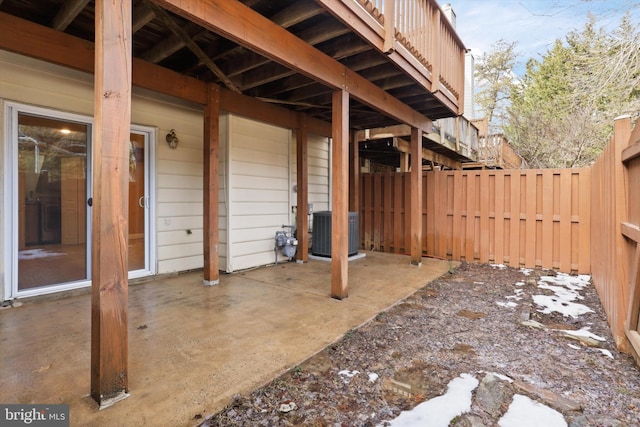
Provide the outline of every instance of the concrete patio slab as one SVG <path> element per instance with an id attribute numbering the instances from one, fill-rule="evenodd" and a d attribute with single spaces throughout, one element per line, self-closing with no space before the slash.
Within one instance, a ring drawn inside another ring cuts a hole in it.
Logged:
<path id="1" fill-rule="evenodd" d="M 230 402 L 234 394 L 249 392 L 310 357 L 346 333 L 448 271 L 451 264 L 447 261 L 425 259 L 421 267 L 410 266 L 408 256 L 369 252 L 366 257 L 349 263 L 349 297 L 341 302 L 330 298 L 330 263 L 315 261 L 303 264 L 288 263 L 222 276 L 220 285 L 210 287 L 202 286 L 202 272 L 189 273 L 129 286 L 129 398 L 101 411 L 88 395 L 90 386 L 90 294 L 45 301 L 26 301 L 21 307 L 0 311 L 0 403 L 64 403 L 70 405 L 71 425 L 86 426 L 161 425 L 184 426 L 198 424 L 194 416 L 214 413 Z"/>

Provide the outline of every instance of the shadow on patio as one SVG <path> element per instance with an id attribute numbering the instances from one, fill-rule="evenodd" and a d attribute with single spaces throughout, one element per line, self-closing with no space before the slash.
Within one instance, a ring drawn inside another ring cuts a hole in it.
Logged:
<path id="1" fill-rule="evenodd" d="M 69 403 L 71 425 L 194 425 L 196 413 L 205 416 L 221 409 L 237 393 L 247 393 L 308 358 L 356 327 L 448 271 L 450 262 L 424 258 L 421 268 L 411 267 L 407 256 L 368 252 L 366 258 L 349 262 L 349 298 L 340 302 L 329 298 L 331 263 L 314 261 L 304 264 L 288 263 L 222 276 L 220 286 L 202 287 L 202 272 L 197 272 L 161 279 L 129 287 L 129 398 L 102 412 L 88 395 L 90 388 L 90 294 L 85 294 L 61 299 L 26 303 L 21 307 L 0 311 L 0 403 Z"/>

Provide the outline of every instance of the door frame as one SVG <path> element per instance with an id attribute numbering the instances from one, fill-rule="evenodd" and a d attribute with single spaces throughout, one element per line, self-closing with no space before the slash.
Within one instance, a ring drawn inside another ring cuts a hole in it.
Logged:
<path id="1" fill-rule="evenodd" d="M 19 113 L 23 113 L 82 123 L 88 125 L 87 158 L 87 198 L 91 194 L 92 184 L 92 147 L 94 119 L 90 116 L 62 111 L 51 108 L 34 106 L 17 102 L 4 101 L 4 146 L 2 163 L 4 172 L 3 210 L 4 222 L 3 257 L 4 269 L 3 273 L 4 291 L 2 299 L 7 300 L 55 293 L 87 287 L 91 285 L 91 216 L 91 209 L 87 209 L 86 228 L 87 238 L 86 242 L 87 250 L 87 279 L 20 291 L 18 287 L 18 257 L 19 253 L 18 210 L 18 163 L 17 148 L 13 142 Z M 156 204 L 155 170 L 156 160 L 155 151 L 157 139 L 157 128 L 131 124 L 131 132 L 145 135 L 145 166 L 145 191 L 148 207 L 145 211 L 145 268 L 128 272 L 130 279 L 149 276 L 157 273 L 156 228 L 155 220 Z"/>
<path id="2" fill-rule="evenodd" d="M 156 274 L 157 268 L 156 229 L 156 183 L 155 179 L 157 128 L 154 127 L 131 124 L 130 133 L 142 134 L 145 138 L 144 162 L 145 168 L 145 256 L 145 268 L 137 270 L 129 271 L 129 279 L 144 277 Z"/>

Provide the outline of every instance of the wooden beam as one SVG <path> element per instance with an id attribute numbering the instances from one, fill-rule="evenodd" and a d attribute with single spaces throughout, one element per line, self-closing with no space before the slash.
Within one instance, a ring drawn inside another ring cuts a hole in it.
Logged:
<path id="1" fill-rule="evenodd" d="M 149 3 L 149 5 L 155 13 L 173 33 L 185 43 L 185 44 L 208 69 L 225 84 L 225 86 L 233 92 L 240 93 L 240 89 L 236 86 L 195 42 L 169 15 L 166 11 L 152 3 Z"/>
<path id="2" fill-rule="evenodd" d="M 204 112 L 203 175 L 203 200 L 204 210 L 203 214 L 204 250 L 204 274 L 203 281 L 205 285 L 214 285 L 219 284 L 219 173 L 219 126 L 220 104 L 220 87 L 209 83 L 207 92 L 208 102 Z"/>
<path id="3" fill-rule="evenodd" d="M 411 237 L 411 264 L 419 266 L 422 264 L 422 209 L 423 205 L 422 182 L 422 132 L 416 128 L 412 128 L 411 135 L 411 163 L 412 165 L 410 174 L 411 186 L 411 199 L 410 203 L 411 207 L 410 233 Z"/>
<path id="4" fill-rule="evenodd" d="M 97 0 L 95 8 L 95 69 L 94 108 L 93 170 L 92 244 L 91 353 L 91 396 L 103 407 L 128 396 L 128 193 L 129 149 L 131 114 L 131 1 L 119 1 Z"/>
<path id="5" fill-rule="evenodd" d="M 349 94 L 344 90 L 334 91 L 333 98 L 332 121 L 333 132 L 332 151 L 332 213 L 331 260 L 332 266 L 331 297 L 341 300 L 348 296 L 348 165 L 349 118 Z"/>
<path id="6" fill-rule="evenodd" d="M 88 73 L 94 73 L 94 44 L 90 42 L 8 14 L 0 12 L 0 48 L 12 52 Z M 207 105 L 207 84 L 194 78 L 180 74 L 171 70 L 133 57 L 132 70 L 132 85 L 202 105 Z M 253 98 L 221 89 L 221 109 L 243 115 L 250 118 L 292 129 L 297 126 L 296 114 L 287 109 L 260 102 Z M 309 133 L 331 137 L 331 124 L 314 118 L 308 118 Z"/>
<path id="7" fill-rule="evenodd" d="M 183 48 L 185 44 L 183 40 L 174 33 L 139 56 L 140 59 L 153 63 L 157 63 L 168 57 Z M 205 30 L 203 30 L 198 32 L 191 37 L 194 41 L 209 33 Z M 191 25 L 189 23 L 181 28 L 186 34 Z"/>
<path id="8" fill-rule="evenodd" d="M 60 31 L 64 31 L 68 26 L 77 16 L 86 7 L 90 0 L 66 0 L 61 8 L 54 18 L 52 23 L 52 27 L 56 30 Z"/>
<path id="9" fill-rule="evenodd" d="M 463 168 L 463 163 L 456 161 L 441 154 L 433 151 L 427 148 L 422 148 L 422 158 L 430 161 L 434 163 L 458 170 Z M 401 153 L 410 153 L 410 143 L 400 138 L 394 138 L 394 144 Z"/>
<path id="10" fill-rule="evenodd" d="M 359 146 L 355 131 L 351 132 L 350 145 L 350 156 L 349 179 L 349 210 L 353 212 L 360 212 L 360 169 Z"/>
<path id="11" fill-rule="evenodd" d="M 155 18 L 155 14 L 147 4 L 148 3 L 144 2 L 139 5 L 133 10 L 133 14 L 132 33 L 134 34 Z"/>
<path id="12" fill-rule="evenodd" d="M 308 127 L 306 121 L 306 115 L 299 113 L 298 116 L 299 122 L 296 132 L 296 154 L 297 196 L 297 215 L 296 222 L 298 245 L 296 259 L 300 262 L 308 262 L 309 243 L 308 232 L 308 196 L 309 192 L 308 185 Z"/>
<path id="13" fill-rule="evenodd" d="M 155 0 L 158 4 L 235 42 L 270 58 L 335 90 L 347 88 L 350 95 L 374 109 L 401 122 L 426 131 L 431 127 L 432 121 L 334 59 L 315 48 L 240 2 L 223 0 L 212 0 L 205 2 L 198 0 Z"/>

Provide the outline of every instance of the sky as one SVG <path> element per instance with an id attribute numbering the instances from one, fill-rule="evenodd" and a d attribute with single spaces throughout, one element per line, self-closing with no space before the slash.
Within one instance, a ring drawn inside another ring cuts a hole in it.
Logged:
<path id="1" fill-rule="evenodd" d="M 489 51 L 494 43 L 500 39 L 517 42 L 516 52 L 520 54 L 519 60 L 514 70 L 516 74 L 523 75 L 526 62 L 529 58 L 539 59 L 553 44 L 556 39 L 563 39 L 570 31 L 583 29 L 589 12 L 596 16 L 598 24 L 608 29 L 616 28 L 626 11 L 630 11 L 632 20 L 640 25 L 640 2 L 636 0 L 437 0 L 441 6 L 447 3 L 451 4 L 456 15 L 456 29 L 466 47 L 470 49 L 477 60 L 483 52 Z"/>

